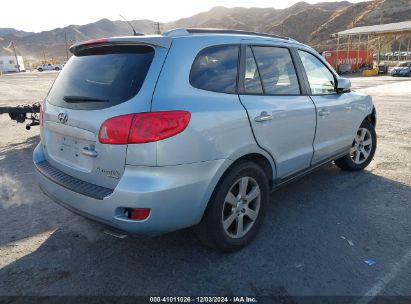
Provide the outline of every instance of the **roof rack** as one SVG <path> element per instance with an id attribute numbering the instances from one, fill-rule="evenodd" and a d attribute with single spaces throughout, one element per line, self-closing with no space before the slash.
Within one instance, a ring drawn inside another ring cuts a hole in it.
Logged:
<path id="1" fill-rule="evenodd" d="M 192 34 L 230 34 L 249 35 L 266 37 L 273 38 L 288 40 L 291 38 L 276 35 L 272 35 L 265 33 L 256 32 L 230 29 L 225 29 L 203 28 L 179 28 L 177 29 L 173 29 L 162 34 L 165 36 L 171 36 L 169 37 L 176 36 Z"/>

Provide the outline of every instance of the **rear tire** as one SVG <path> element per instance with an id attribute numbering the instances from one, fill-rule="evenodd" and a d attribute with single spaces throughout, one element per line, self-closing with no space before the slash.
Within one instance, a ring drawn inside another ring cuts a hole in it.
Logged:
<path id="1" fill-rule="evenodd" d="M 61 69 L 59 67 L 55 67 L 55 71 L 59 71 Z"/>
<path id="2" fill-rule="evenodd" d="M 377 142 L 377 138 L 374 126 L 368 120 L 364 120 L 361 125 L 356 134 L 351 148 L 349 154 L 346 155 L 336 160 L 335 159 L 335 164 L 339 167 L 344 170 L 353 171 L 357 171 L 362 170 L 367 167 L 372 160 L 374 156 L 376 150 Z"/>
<path id="3" fill-rule="evenodd" d="M 222 252 L 233 252 L 239 250 L 251 242 L 257 233 L 263 221 L 269 197 L 269 189 L 268 180 L 264 172 L 261 167 L 254 163 L 249 161 L 241 161 L 224 176 L 217 186 L 211 198 L 201 222 L 195 229 L 196 234 L 202 243 L 215 249 Z"/>
<path id="4" fill-rule="evenodd" d="M 38 72 L 42 72 L 43 70 L 44 69 L 40 68 L 39 67 Z"/>

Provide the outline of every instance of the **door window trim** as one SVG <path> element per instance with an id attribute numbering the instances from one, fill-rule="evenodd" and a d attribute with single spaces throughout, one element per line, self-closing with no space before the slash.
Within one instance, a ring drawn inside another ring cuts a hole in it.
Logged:
<path id="1" fill-rule="evenodd" d="M 338 95 L 342 94 L 338 92 L 337 87 L 338 76 L 325 64 L 323 59 L 319 56 L 308 50 L 301 48 L 296 48 L 296 54 L 295 54 L 298 59 L 299 63 L 300 63 L 302 68 L 302 72 L 304 75 L 304 79 L 306 83 L 306 86 L 307 92 L 309 96 L 324 96 L 334 95 Z M 334 79 L 334 85 L 335 91 L 334 93 L 318 94 L 313 94 L 311 90 L 310 84 L 308 78 L 307 73 L 303 64 L 301 58 L 298 51 L 302 51 L 307 53 L 313 56 L 319 60 L 324 66 L 332 75 Z"/>
<path id="2" fill-rule="evenodd" d="M 238 86 L 238 94 L 241 95 L 267 96 L 308 96 L 305 83 L 301 80 L 301 76 L 297 67 L 297 63 L 293 55 L 292 47 L 285 46 L 281 45 L 269 44 L 247 43 L 242 43 L 240 50 L 241 51 L 240 58 L 240 66 L 238 72 L 239 77 Z M 256 58 L 254 52 L 253 47 L 270 47 L 287 49 L 290 55 L 292 63 L 294 68 L 298 83 L 300 92 L 299 94 L 269 94 L 265 93 L 264 85 L 261 76 Z M 261 86 L 262 84 L 263 93 L 260 94 L 256 93 L 249 93 L 245 91 L 245 87 L 244 83 L 245 77 L 245 71 L 246 49 L 248 47 L 250 47 L 255 61 L 260 78 Z"/>

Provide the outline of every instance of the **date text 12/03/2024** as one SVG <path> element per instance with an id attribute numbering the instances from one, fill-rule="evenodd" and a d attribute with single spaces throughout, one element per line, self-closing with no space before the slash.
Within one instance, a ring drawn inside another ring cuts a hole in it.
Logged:
<path id="1" fill-rule="evenodd" d="M 208 296 L 188 297 L 185 296 L 181 297 L 150 297 L 150 303 L 258 303 L 258 300 L 254 297 L 242 296 L 222 297 Z"/>

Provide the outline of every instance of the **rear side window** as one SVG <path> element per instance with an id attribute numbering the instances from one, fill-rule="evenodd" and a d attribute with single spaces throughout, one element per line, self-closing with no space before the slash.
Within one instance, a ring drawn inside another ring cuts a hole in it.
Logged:
<path id="1" fill-rule="evenodd" d="M 105 46 L 86 49 L 70 59 L 56 80 L 49 94 L 49 102 L 54 105 L 72 109 L 91 110 L 107 108 L 117 105 L 130 99 L 138 93 L 143 84 L 154 56 L 154 50 L 151 46 Z"/>
<path id="2" fill-rule="evenodd" d="M 292 59 L 289 50 L 286 48 L 266 46 L 253 46 L 252 49 L 258 68 L 259 74 L 261 78 L 264 92 L 264 94 L 271 95 L 300 95 L 300 89 L 298 80 Z"/>
<path id="3" fill-rule="evenodd" d="M 251 47 L 247 45 L 246 52 L 246 56 L 245 61 L 246 59 L 245 68 L 245 72 L 244 87 L 245 93 L 252 94 L 263 94 L 263 91 L 260 76 Z"/>
<path id="4" fill-rule="evenodd" d="M 233 45 L 221 45 L 217 46 L 214 46 L 203 49 L 196 57 L 192 66 L 190 73 L 190 84 L 196 88 L 211 91 L 225 93 L 235 93 L 237 84 L 237 69 L 239 53 L 239 46 Z"/>

